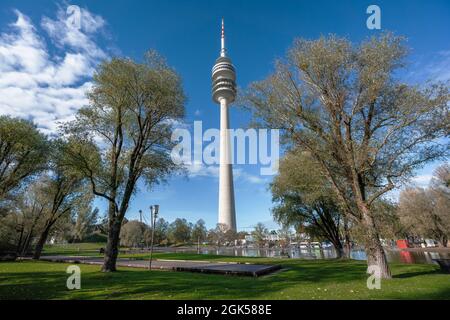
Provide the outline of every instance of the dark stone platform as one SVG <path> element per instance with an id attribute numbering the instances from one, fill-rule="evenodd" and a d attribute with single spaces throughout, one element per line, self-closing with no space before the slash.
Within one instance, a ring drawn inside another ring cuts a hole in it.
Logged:
<path id="1" fill-rule="evenodd" d="M 224 274 L 231 275 L 251 276 L 256 277 L 268 274 L 280 269 L 282 268 L 278 265 L 268 265 L 246 264 L 240 264 L 236 263 L 232 264 L 217 264 L 211 263 L 207 265 L 182 266 L 178 266 L 174 267 L 174 270 L 179 271 L 184 271 L 206 273 Z"/>
<path id="2" fill-rule="evenodd" d="M 178 271 L 193 272 L 215 274 L 247 276 L 257 277 L 271 273 L 281 269 L 281 266 L 277 265 L 271 265 L 240 263 L 218 262 L 186 260 L 158 260 L 152 260 L 152 269 L 158 269 Z M 75 256 L 43 256 L 40 260 L 55 262 L 92 264 L 99 265 L 103 264 L 103 259 L 99 257 Z M 143 260 L 123 259 L 119 258 L 117 261 L 117 266 L 143 268 L 148 268 L 149 264 L 148 260 Z"/>

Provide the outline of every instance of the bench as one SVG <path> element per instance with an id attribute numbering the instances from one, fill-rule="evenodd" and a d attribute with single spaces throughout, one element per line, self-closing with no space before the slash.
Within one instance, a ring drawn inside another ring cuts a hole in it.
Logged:
<path id="1" fill-rule="evenodd" d="M 432 259 L 438 263 L 442 271 L 447 272 L 445 273 L 450 273 L 450 259 Z"/>

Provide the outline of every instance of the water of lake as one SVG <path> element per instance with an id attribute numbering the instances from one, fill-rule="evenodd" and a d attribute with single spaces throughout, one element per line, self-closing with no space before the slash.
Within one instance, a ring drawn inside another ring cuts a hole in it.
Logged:
<path id="1" fill-rule="evenodd" d="M 207 248 L 201 248 L 199 253 L 206 254 L 211 254 L 235 256 L 258 257 L 284 257 L 308 259 L 331 259 L 336 257 L 335 250 L 331 248 L 327 249 L 304 249 L 294 248 L 288 249 L 283 252 L 279 249 L 238 248 L 230 248 L 224 247 L 219 249 Z M 432 259 L 450 259 L 450 252 L 436 252 L 430 251 L 418 252 L 414 252 L 394 250 L 386 250 L 387 258 L 389 262 L 413 264 L 415 263 L 436 264 L 436 262 Z M 357 260 L 366 260 L 366 255 L 363 249 L 351 250 L 351 258 Z M 195 250 L 189 249 L 179 249 L 178 252 L 196 252 Z"/>

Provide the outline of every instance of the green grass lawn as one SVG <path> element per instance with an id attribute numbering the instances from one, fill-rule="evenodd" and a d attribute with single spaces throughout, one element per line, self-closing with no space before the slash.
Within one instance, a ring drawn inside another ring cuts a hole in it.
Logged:
<path id="1" fill-rule="evenodd" d="M 48 255 L 99 255 L 99 248 L 105 247 L 106 243 L 68 243 L 70 244 L 65 244 L 45 245 L 44 249 L 43 254 Z"/>
<path id="2" fill-rule="evenodd" d="M 115 273 L 101 273 L 99 265 L 79 265 L 82 271 L 80 290 L 67 290 L 66 281 L 69 275 L 65 272 L 68 265 L 60 263 L 25 261 L 0 263 L 0 299 L 450 299 L 450 275 L 440 273 L 438 267 L 433 265 L 407 265 L 395 264 L 391 265 L 394 279 L 382 281 L 381 290 L 369 290 L 366 286 L 367 275 L 365 274 L 366 266 L 365 262 L 350 260 L 308 260 L 232 257 L 171 253 L 156 253 L 155 257 L 161 259 L 175 259 L 235 261 L 259 263 L 274 263 L 281 264 L 285 270 L 274 274 L 258 278 L 164 271 L 150 271 L 143 269 L 121 268 Z M 131 255 L 141 258 L 145 255 Z"/>

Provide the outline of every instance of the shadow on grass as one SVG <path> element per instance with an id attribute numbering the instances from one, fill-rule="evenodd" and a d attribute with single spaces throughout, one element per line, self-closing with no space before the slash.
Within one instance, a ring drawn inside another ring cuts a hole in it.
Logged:
<path id="1" fill-rule="evenodd" d="M 395 266 L 395 271 L 393 274 L 393 279 L 404 279 L 417 277 L 431 275 L 436 275 L 443 274 L 440 269 L 437 265 L 417 264 L 394 264 L 390 267 Z"/>
<path id="2" fill-rule="evenodd" d="M 81 282 L 82 290 L 69 291 L 66 287 L 66 280 L 69 275 L 64 272 L 69 264 L 41 262 L 29 262 L 9 263 L 0 269 L 0 299 L 268 299 L 284 299 L 283 292 L 289 292 L 292 298 L 314 298 L 314 290 L 327 287 L 334 291 L 333 296 L 326 296 L 322 298 L 347 299 L 375 298 L 400 299 L 410 298 L 419 299 L 448 299 L 450 295 L 450 288 L 444 285 L 450 279 L 440 274 L 438 270 L 426 265 L 394 265 L 394 279 L 388 281 L 384 290 L 367 292 L 366 283 L 366 263 L 349 260 L 302 260 L 288 259 L 279 261 L 285 271 L 259 278 L 164 271 L 152 271 L 123 268 L 114 273 L 101 273 L 98 266 L 79 265 L 82 269 Z M 350 290 L 360 291 L 361 295 L 349 294 Z M 277 261 L 265 259 L 264 263 L 277 263 Z M 419 291 L 414 289 L 417 284 Z"/>
<path id="3" fill-rule="evenodd" d="M 62 272 L 29 272 L 25 273 L 2 273 L 0 277 L 0 299 L 6 300 L 9 299 L 57 299 L 62 297 L 67 290 L 66 285 L 66 274 Z M 5 284 L 6 281 L 9 284 Z"/>
<path id="4" fill-rule="evenodd" d="M 39 261 L 41 272 L 33 272 L 33 262 L 21 262 L 22 267 L 26 266 L 31 271 L 11 272 L 0 272 L 0 299 L 138 299 L 143 298 L 168 299 L 256 299 L 265 297 L 269 294 L 279 292 L 293 286 L 300 286 L 304 283 L 340 282 L 353 281 L 357 278 L 364 278 L 365 266 L 361 263 L 336 261 L 336 263 L 314 262 L 305 261 L 301 263 L 289 261 L 280 264 L 288 270 L 267 277 L 257 278 L 181 272 L 161 271 L 132 270 L 123 268 L 114 273 L 99 273 L 99 266 L 92 266 L 80 265 L 82 272 L 81 278 L 82 290 L 69 291 L 66 287 L 66 280 L 69 275 L 64 272 L 68 264 L 53 264 Z M 52 266 L 59 266 L 60 271 L 45 271 L 45 265 Z"/>
<path id="5" fill-rule="evenodd" d="M 429 275 L 444 274 L 443 272 L 437 269 L 435 270 L 425 271 L 413 272 L 398 274 L 393 276 L 394 279 L 398 278 L 399 279 L 404 279 L 416 277 L 425 275 Z"/>

